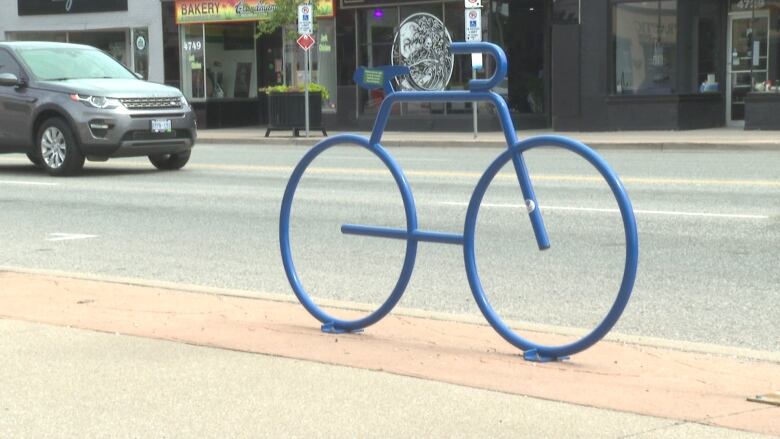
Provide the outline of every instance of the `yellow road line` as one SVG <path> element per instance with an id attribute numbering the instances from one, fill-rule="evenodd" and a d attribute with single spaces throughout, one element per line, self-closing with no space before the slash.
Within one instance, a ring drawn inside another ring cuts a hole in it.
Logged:
<path id="1" fill-rule="evenodd" d="M 651 177 L 621 177 L 622 181 L 627 184 L 668 185 L 711 186 L 742 186 L 780 188 L 780 180 L 719 179 L 702 179 Z M 267 172 L 289 174 L 293 171 L 293 166 L 253 165 L 223 164 L 194 164 L 188 164 L 186 168 L 195 169 L 228 171 L 254 173 Z M 385 167 L 367 168 L 352 168 L 315 166 L 307 169 L 306 173 L 322 175 L 384 175 L 389 176 L 389 171 Z M 409 177 L 435 177 L 472 179 L 476 182 L 481 176 L 481 172 L 424 170 L 426 171 L 409 170 L 404 173 Z M 533 181 L 540 181 L 603 182 L 600 176 L 532 174 Z M 94 163 L 87 166 L 94 166 L 118 168 L 127 167 L 147 167 L 152 166 L 146 162 L 135 162 L 126 161 L 109 163 Z M 497 179 L 514 179 L 515 175 L 510 170 L 498 174 Z M 1 158 L 0 162 L 18 162 L 27 163 L 25 159 Z"/>

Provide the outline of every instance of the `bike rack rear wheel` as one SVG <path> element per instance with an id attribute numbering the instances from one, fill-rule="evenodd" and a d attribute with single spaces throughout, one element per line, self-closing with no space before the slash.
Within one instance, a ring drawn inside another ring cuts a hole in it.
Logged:
<path id="1" fill-rule="evenodd" d="M 631 203 L 618 177 L 606 162 L 590 148 L 580 142 L 560 136 L 539 136 L 520 141 L 495 159 L 481 177 L 472 195 L 468 208 L 464 230 L 464 257 L 468 280 L 475 299 L 481 311 L 494 329 L 508 342 L 524 351 L 525 358 L 529 360 L 542 361 L 557 360 L 584 350 L 596 343 L 607 334 L 620 317 L 630 297 L 636 276 L 638 260 L 638 241 L 636 223 Z M 619 291 L 612 306 L 603 320 L 588 334 L 572 343 L 556 346 L 540 345 L 521 337 L 502 320 L 487 300 L 477 269 L 475 247 L 475 233 L 479 209 L 486 191 L 499 171 L 511 160 L 512 156 L 537 147 L 556 147 L 572 151 L 586 160 L 598 171 L 608 184 L 618 204 L 625 232 L 626 250 L 625 266 Z"/>
<path id="2" fill-rule="evenodd" d="M 390 154 L 379 144 L 370 144 L 368 138 L 350 134 L 343 134 L 330 137 L 321 141 L 305 154 L 295 168 L 289 180 L 284 195 L 280 215 L 279 230 L 281 254 L 286 275 L 298 299 L 308 312 L 323 323 L 322 330 L 328 332 L 351 332 L 358 331 L 377 322 L 391 311 L 398 302 L 410 280 L 416 257 L 417 247 L 417 239 L 406 239 L 406 251 L 400 276 L 388 298 L 372 313 L 362 318 L 353 320 L 343 320 L 332 316 L 320 308 L 302 286 L 293 261 L 290 239 L 290 218 L 295 192 L 307 168 L 317 156 L 329 148 L 338 145 L 352 144 L 364 147 L 378 157 L 390 171 L 402 196 L 405 212 L 407 231 L 417 230 L 416 209 L 413 196 L 403 171 Z"/>

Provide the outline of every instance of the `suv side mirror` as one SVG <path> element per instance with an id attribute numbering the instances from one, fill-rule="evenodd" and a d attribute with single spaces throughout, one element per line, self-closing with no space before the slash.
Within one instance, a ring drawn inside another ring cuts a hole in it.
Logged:
<path id="1" fill-rule="evenodd" d="M 11 73 L 0 73 L 0 86 L 18 86 L 24 83 L 15 75 Z"/>

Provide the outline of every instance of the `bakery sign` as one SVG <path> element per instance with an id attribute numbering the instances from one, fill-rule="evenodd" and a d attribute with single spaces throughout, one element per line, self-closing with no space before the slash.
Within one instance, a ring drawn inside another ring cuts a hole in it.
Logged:
<path id="1" fill-rule="evenodd" d="M 128 0 L 17 0 L 18 16 L 39 15 L 89 13 L 100 12 L 128 11 Z"/>
<path id="2" fill-rule="evenodd" d="M 268 18 L 276 8 L 275 0 L 175 0 L 176 24 L 225 22 L 236 21 L 255 21 Z M 333 17 L 333 0 L 315 0 L 314 5 L 314 18 Z"/>

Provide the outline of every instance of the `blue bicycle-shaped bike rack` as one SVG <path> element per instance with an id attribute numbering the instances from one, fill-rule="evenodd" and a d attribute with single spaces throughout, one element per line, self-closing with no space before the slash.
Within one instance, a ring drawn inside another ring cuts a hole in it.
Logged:
<path id="1" fill-rule="evenodd" d="M 280 213 L 280 247 L 285 271 L 294 292 L 306 310 L 322 323 L 322 330 L 328 332 L 356 332 L 375 323 L 388 314 L 400 299 L 411 277 L 417 252 L 417 245 L 421 241 L 462 245 L 468 280 L 474 297 L 482 313 L 491 325 L 504 339 L 524 352 L 524 358 L 533 361 L 558 360 L 587 349 L 606 335 L 618 320 L 630 297 L 636 276 L 638 260 L 638 241 L 636 223 L 631 203 L 619 178 L 601 157 L 583 143 L 561 136 L 547 135 L 518 140 L 506 101 L 491 90 L 504 79 L 507 71 L 506 57 L 502 49 L 494 44 L 482 42 L 454 42 L 451 47 L 454 54 L 489 53 L 495 58 L 497 68 L 492 78 L 471 80 L 466 91 L 396 91 L 393 86 L 394 77 L 410 74 L 406 66 L 360 67 L 353 78 L 362 87 L 369 89 L 383 88 L 385 94 L 370 138 L 351 134 L 338 135 L 322 140 L 304 155 L 293 171 L 285 190 Z M 477 271 L 475 251 L 475 232 L 480 205 L 489 186 L 501 168 L 511 160 L 527 209 L 539 250 L 550 248 L 550 242 L 522 153 L 537 147 L 558 147 L 575 153 L 591 164 L 605 180 L 617 201 L 625 232 L 626 254 L 622 280 L 615 300 L 605 317 L 591 332 L 571 343 L 554 346 L 537 344 L 520 336 L 501 319 L 488 301 Z M 302 286 L 293 261 L 290 239 L 290 216 L 295 192 L 306 169 L 319 154 L 332 147 L 346 144 L 361 146 L 376 155 L 390 171 L 401 194 L 405 210 L 406 228 L 400 229 L 365 225 L 343 224 L 341 233 L 406 240 L 405 256 L 400 275 L 389 297 L 373 313 L 355 320 L 344 320 L 331 316 L 316 304 Z M 508 148 L 494 160 L 481 177 L 469 201 L 463 235 L 419 230 L 415 202 L 405 175 L 395 160 L 380 143 L 393 105 L 400 102 L 470 102 L 487 101 L 495 106 L 502 126 Z"/>

